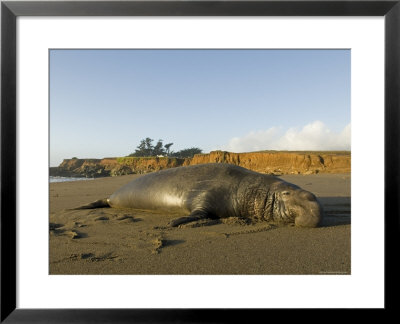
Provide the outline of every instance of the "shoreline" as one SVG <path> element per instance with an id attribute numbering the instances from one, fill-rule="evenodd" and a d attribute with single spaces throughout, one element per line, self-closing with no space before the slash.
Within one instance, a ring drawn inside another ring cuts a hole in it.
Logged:
<path id="1" fill-rule="evenodd" d="M 76 181 L 80 181 L 95 180 L 95 178 L 90 178 L 76 177 L 72 177 L 54 176 L 50 176 L 49 179 L 49 183 L 67 182 Z"/>

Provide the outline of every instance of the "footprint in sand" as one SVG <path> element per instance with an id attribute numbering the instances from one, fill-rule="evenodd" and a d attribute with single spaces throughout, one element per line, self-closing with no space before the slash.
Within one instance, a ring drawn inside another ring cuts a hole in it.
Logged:
<path id="1" fill-rule="evenodd" d="M 100 216 L 94 219 L 96 221 L 107 221 L 110 219 L 106 216 Z"/>
<path id="2" fill-rule="evenodd" d="M 172 246 L 186 242 L 183 240 L 174 240 L 166 239 L 161 235 L 159 236 L 158 236 L 150 242 L 153 244 L 153 248 L 151 252 L 153 254 L 159 254 L 161 251 L 161 249 L 167 247 Z"/>
<path id="3" fill-rule="evenodd" d="M 118 216 L 116 219 L 120 221 L 123 220 L 129 219 L 133 220 L 133 216 L 125 214 L 124 215 Z"/>
<path id="4" fill-rule="evenodd" d="M 49 226 L 50 233 L 51 235 L 60 236 L 68 236 L 72 239 L 77 239 L 86 237 L 88 236 L 84 233 L 79 232 L 75 230 L 72 230 L 64 227 L 66 226 L 63 224 L 50 223 Z"/>
<path id="5" fill-rule="evenodd" d="M 74 227 L 78 227 L 79 228 L 88 226 L 85 224 L 83 224 L 79 222 L 73 222 Z"/>
<path id="6" fill-rule="evenodd" d="M 252 220 L 243 218 L 235 217 L 226 217 L 228 218 L 216 219 L 205 219 L 190 223 L 186 224 L 179 225 L 178 228 L 192 228 L 205 226 L 209 226 L 221 224 L 236 225 L 248 225 L 252 224 Z"/>
<path id="7" fill-rule="evenodd" d="M 86 260 L 91 262 L 108 261 L 112 261 L 115 259 L 119 259 L 118 255 L 115 255 L 114 252 L 111 252 L 107 253 L 97 256 L 93 253 L 86 253 L 74 254 L 70 255 L 69 259 L 76 260 Z"/>
<path id="8" fill-rule="evenodd" d="M 50 231 L 53 231 L 59 228 L 64 226 L 64 224 L 50 223 L 49 226 Z"/>
<path id="9" fill-rule="evenodd" d="M 227 238 L 231 237 L 230 236 L 247 234 L 251 234 L 256 233 L 263 232 L 275 229 L 277 228 L 277 226 L 272 224 L 268 224 L 268 225 L 256 228 L 252 228 L 240 231 L 231 232 L 221 233 Z"/>
<path id="10" fill-rule="evenodd" d="M 137 222 L 143 220 L 140 218 L 135 218 L 132 216 L 128 214 L 124 214 L 124 215 L 119 216 L 115 219 L 122 223 L 126 223 Z"/>
<path id="11" fill-rule="evenodd" d="M 80 258 L 82 259 L 86 259 L 91 258 L 95 256 L 93 253 L 82 253 L 81 255 L 80 253 Z"/>
<path id="12" fill-rule="evenodd" d="M 165 240 L 161 237 L 155 238 L 152 242 L 153 245 L 152 254 L 157 254 L 161 252 L 161 248 L 166 245 L 164 244 L 166 243 Z"/>
<path id="13" fill-rule="evenodd" d="M 221 224 L 221 220 L 217 219 L 203 219 L 205 220 L 201 220 L 185 224 L 182 224 L 177 227 L 180 228 L 193 228 L 205 226 L 210 226 L 218 224 Z"/>

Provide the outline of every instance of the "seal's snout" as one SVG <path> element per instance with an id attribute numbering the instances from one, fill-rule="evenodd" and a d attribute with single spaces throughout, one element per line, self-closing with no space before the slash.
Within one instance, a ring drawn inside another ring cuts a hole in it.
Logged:
<path id="1" fill-rule="evenodd" d="M 310 192 L 306 191 L 302 191 L 300 195 L 303 200 L 311 201 L 315 201 L 316 199 L 316 197 Z"/>
<path id="2" fill-rule="evenodd" d="M 302 212 L 298 214 L 298 215 L 295 219 L 295 225 L 302 227 L 316 227 L 320 224 L 323 215 L 323 211 L 321 206 L 314 194 L 307 191 L 302 191 L 300 194 L 301 201 L 301 205 L 303 205 Z"/>
<path id="3" fill-rule="evenodd" d="M 320 224 L 322 217 L 322 211 L 320 207 L 318 207 L 296 217 L 295 220 L 295 225 L 301 227 L 312 227 L 310 228 L 316 227 Z"/>

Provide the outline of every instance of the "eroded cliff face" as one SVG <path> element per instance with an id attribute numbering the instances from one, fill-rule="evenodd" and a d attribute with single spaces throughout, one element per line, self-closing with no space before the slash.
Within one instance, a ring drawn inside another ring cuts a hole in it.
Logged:
<path id="1" fill-rule="evenodd" d="M 235 153 L 223 151 L 213 151 L 207 154 L 197 154 L 192 158 L 185 158 L 155 157 L 148 158 L 128 157 L 96 159 L 65 159 L 57 168 L 50 168 L 50 175 L 55 176 L 90 177 L 116 176 L 135 173 L 142 174 L 174 167 L 208 163 L 226 163 L 238 165 L 261 173 L 274 174 L 278 175 L 285 174 L 304 174 L 327 173 L 349 173 L 351 170 L 351 156 L 350 152 L 267 152 Z"/>
<path id="2" fill-rule="evenodd" d="M 164 169 L 181 166 L 185 163 L 185 159 L 162 157 L 154 157 L 149 158 L 145 157 L 138 158 L 134 157 L 122 157 L 118 158 L 90 159 L 65 159 L 57 168 L 50 168 L 50 176 L 83 177 L 93 177 L 116 176 L 130 174 L 134 173 L 139 174 L 147 173 Z"/>
<path id="3" fill-rule="evenodd" d="M 350 152 L 318 152 L 314 153 L 296 152 L 263 152 L 241 153 L 234 153 L 222 151 L 214 151 L 207 154 L 201 154 L 195 155 L 189 164 L 216 163 L 228 163 L 238 165 L 242 167 L 262 173 L 275 174 L 302 174 L 325 173 L 346 173 L 351 171 L 351 157 Z"/>

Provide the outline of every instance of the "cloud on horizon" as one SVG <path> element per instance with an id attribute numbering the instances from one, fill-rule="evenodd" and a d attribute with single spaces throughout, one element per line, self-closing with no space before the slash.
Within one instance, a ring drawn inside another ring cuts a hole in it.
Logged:
<path id="1" fill-rule="evenodd" d="M 351 150 L 351 124 L 346 125 L 341 132 L 332 132 L 322 121 L 315 121 L 300 128 L 296 127 L 287 129 L 284 133 L 279 127 L 272 127 L 266 130 L 253 131 L 242 137 L 236 137 L 231 139 L 224 149 L 234 152 L 247 152 L 265 150 Z"/>

